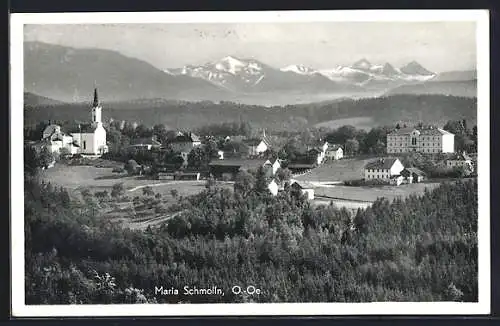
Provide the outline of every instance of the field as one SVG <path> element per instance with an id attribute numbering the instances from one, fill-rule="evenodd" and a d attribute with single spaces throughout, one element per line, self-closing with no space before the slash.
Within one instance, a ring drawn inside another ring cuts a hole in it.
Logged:
<path id="1" fill-rule="evenodd" d="M 345 159 L 334 161 L 329 161 L 318 167 L 306 174 L 296 177 L 299 180 L 313 182 L 333 182 L 351 180 L 361 179 L 364 177 L 363 172 L 364 166 L 370 161 L 375 158 L 364 158 L 366 159 L 357 158 L 355 159 Z"/>
<path id="2" fill-rule="evenodd" d="M 158 226 L 167 220 L 181 213 L 168 209 L 178 200 L 172 196 L 172 190 L 177 190 L 177 196 L 186 196 L 198 193 L 205 189 L 205 181 L 180 181 L 150 180 L 140 177 L 129 176 L 113 173 L 111 167 L 102 167 L 79 165 L 56 164 L 53 168 L 42 171 L 41 176 L 44 180 L 53 184 L 64 187 L 76 195 L 80 190 L 87 189 L 92 193 L 103 191 L 110 193 L 114 184 L 123 183 L 126 194 L 119 200 L 109 198 L 99 201 L 99 209 L 105 218 L 118 223 L 125 227 L 136 229 L 143 229 L 149 226 Z M 142 191 L 146 186 L 150 186 L 155 194 L 160 194 L 159 198 L 145 196 Z M 232 183 L 220 183 L 224 187 L 232 187 Z M 159 205 L 164 208 L 161 212 L 157 209 Z M 139 202 L 134 202 L 134 197 L 139 197 Z"/>
<path id="3" fill-rule="evenodd" d="M 373 186 L 357 187 L 340 185 L 328 187 L 319 187 L 315 189 L 315 196 L 320 197 L 325 196 L 334 198 L 358 201 L 372 202 L 381 197 L 385 197 L 391 201 L 398 197 L 404 198 L 412 194 L 422 194 L 427 187 L 430 191 L 441 183 L 417 183 L 415 184 L 403 184 L 399 186 Z"/>
<path id="4" fill-rule="evenodd" d="M 374 123 L 374 119 L 371 117 L 356 117 L 354 118 L 350 118 L 331 120 L 322 122 L 315 125 L 315 127 L 320 128 L 322 127 L 332 129 L 336 129 L 343 126 L 348 125 L 354 126 L 359 129 L 369 130 L 378 125 Z"/>

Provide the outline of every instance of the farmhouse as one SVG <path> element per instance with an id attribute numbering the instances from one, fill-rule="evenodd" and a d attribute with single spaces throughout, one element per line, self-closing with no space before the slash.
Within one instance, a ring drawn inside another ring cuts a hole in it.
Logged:
<path id="1" fill-rule="evenodd" d="M 152 136 L 154 137 L 150 137 L 142 138 L 132 139 L 129 148 L 140 149 L 145 150 L 160 149 L 161 147 L 161 143 L 156 140 L 156 137 Z"/>
<path id="2" fill-rule="evenodd" d="M 60 153 L 62 149 L 66 150 L 68 154 L 74 154 L 78 153 L 79 147 L 77 143 L 74 140 L 72 136 L 61 131 L 60 125 L 50 124 L 44 129 L 42 141 L 38 143 L 40 147 L 46 147 L 50 152 L 55 153 Z"/>
<path id="3" fill-rule="evenodd" d="M 106 143 L 106 131 L 103 126 L 102 121 L 102 109 L 98 97 L 97 87 L 94 91 L 94 98 L 91 113 L 91 123 L 79 125 L 79 133 L 71 133 L 74 140 L 79 147 L 79 153 L 83 154 L 98 155 L 102 155 L 108 151 L 108 147 Z"/>
<path id="4" fill-rule="evenodd" d="M 330 144 L 326 150 L 325 154 L 325 158 L 329 160 L 339 160 L 343 158 L 343 150 L 341 146 L 337 144 Z"/>
<path id="5" fill-rule="evenodd" d="M 247 146 L 248 148 L 248 155 L 251 156 L 258 156 L 264 153 L 269 149 L 271 148 L 271 143 L 264 133 L 262 137 L 261 138 L 257 138 L 247 139 L 243 140 L 243 144 Z"/>
<path id="6" fill-rule="evenodd" d="M 446 160 L 446 166 L 449 168 L 462 167 L 470 169 L 472 172 L 473 168 L 473 162 L 471 157 L 464 152 L 462 152 L 455 155 L 454 155 Z"/>
<path id="7" fill-rule="evenodd" d="M 422 182 L 425 178 L 425 173 L 417 168 L 413 167 L 409 168 L 405 168 L 401 173 L 401 174 L 404 178 L 404 180 L 408 183 L 417 183 Z"/>
<path id="8" fill-rule="evenodd" d="M 396 158 L 382 158 L 375 161 L 369 163 L 365 166 L 364 170 L 364 174 L 365 180 L 370 180 L 377 179 L 381 180 L 390 181 L 391 177 L 395 176 L 400 175 L 404 167 L 400 161 Z"/>
<path id="9" fill-rule="evenodd" d="M 454 134 L 439 128 L 430 127 L 421 129 L 409 128 L 396 129 L 387 135 L 387 153 L 406 153 L 410 152 L 431 153 L 454 153 Z"/>
<path id="10" fill-rule="evenodd" d="M 279 168 L 281 168 L 282 162 L 283 161 L 278 158 L 275 158 L 267 160 L 265 164 L 266 166 L 269 165 L 271 166 L 271 174 L 274 176 Z"/>
<path id="11" fill-rule="evenodd" d="M 301 181 L 293 180 L 291 180 L 291 182 L 290 187 L 292 191 L 298 191 L 302 194 L 306 196 L 308 200 L 313 200 L 314 198 L 314 189 L 313 187 L 310 183 Z"/>
<path id="12" fill-rule="evenodd" d="M 183 153 L 189 153 L 192 149 L 201 145 L 201 141 L 199 137 L 191 132 L 187 133 L 183 133 L 179 132 L 170 142 L 171 147 L 173 151 Z"/>
<path id="13" fill-rule="evenodd" d="M 239 171 L 257 170 L 260 166 L 266 168 L 266 172 L 267 176 L 272 176 L 272 166 L 267 159 L 227 159 L 225 160 L 214 160 L 209 163 L 209 172 L 217 179 L 221 179 L 234 180 Z"/>

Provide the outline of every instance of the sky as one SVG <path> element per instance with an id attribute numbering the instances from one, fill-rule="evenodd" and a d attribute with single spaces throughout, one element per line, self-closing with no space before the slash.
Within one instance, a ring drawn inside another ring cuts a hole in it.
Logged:
<path id="1" fill-rule="evenodd" d="M 61 24 L 25 25 L 24 34 L 24 41 L 38 41 L 79 48 L 99 48 L 117 51 L 125 55 L 146 61 L 161 69 L 181 67 L 190 64 L 202 64 L 220 59 L 228 55 L 243 58 L 253 58 L 277 68 L 293 64 L 302 64 L 317 69 L 325 69 L 334 68 L 339 65 L 349 65 L 360 59 L 365 58 L 373 63 L 383 63 L 388 62 L 398 67 L 414 60 L 433 72 L 474 69 L 476 65 L 476 24 L 472 22 L 306 22 L 296 23 L 284 22 L 282 23 L 213 23 L 125 24 L 95 24 L 75 25 Z"/>

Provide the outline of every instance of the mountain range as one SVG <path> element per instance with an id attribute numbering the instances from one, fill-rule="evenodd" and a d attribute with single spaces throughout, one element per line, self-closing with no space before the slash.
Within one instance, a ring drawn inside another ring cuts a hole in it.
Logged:
<path id="1" fill-rule="evenodd" d="M 122 101 L 154 98 L 193 101 L 231 101 L 258 104 L 269 102 L 269 105 L 302 103 L 346 97 L 361 97 L 381 95 L 401 87 L 403 93 L 425 93 L 428 88 L 420 86 L 429 82 L 471 81 L 475 77 L 474 72 L 453 72 L 438 74 L 431 72 L 415 61 L 398 68 L 388 63 L 374 64 L 365 59 L 361 59 L 348 66 L 338 66 L 332 69 L 316 69 L 299 64 L 276 68 L 252 58 L 240 58 L 233 56 L 227 56 L 215 61 L 199 65 L 189 65 L 179 68 L 159 69 L 144 61 L 125 56 L 116 51 L 97 49 L 74 48 L 38 42 L 24 42 L 24 69 L 25 91 L 65 102 L 76 102 L 87 101 L 95 86 L 99 86 L 101 97 L 107 101 Z"/>

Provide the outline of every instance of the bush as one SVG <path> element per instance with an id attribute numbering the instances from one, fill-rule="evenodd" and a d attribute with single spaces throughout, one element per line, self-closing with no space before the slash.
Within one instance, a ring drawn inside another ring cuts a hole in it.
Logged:
<path id="1" fill-rule="evenodd" d="M 126 170 L 122 167 L 117 167 L 113 168 L 112 172 L 115 173 L 124 173 L 125 171 Z"/>

